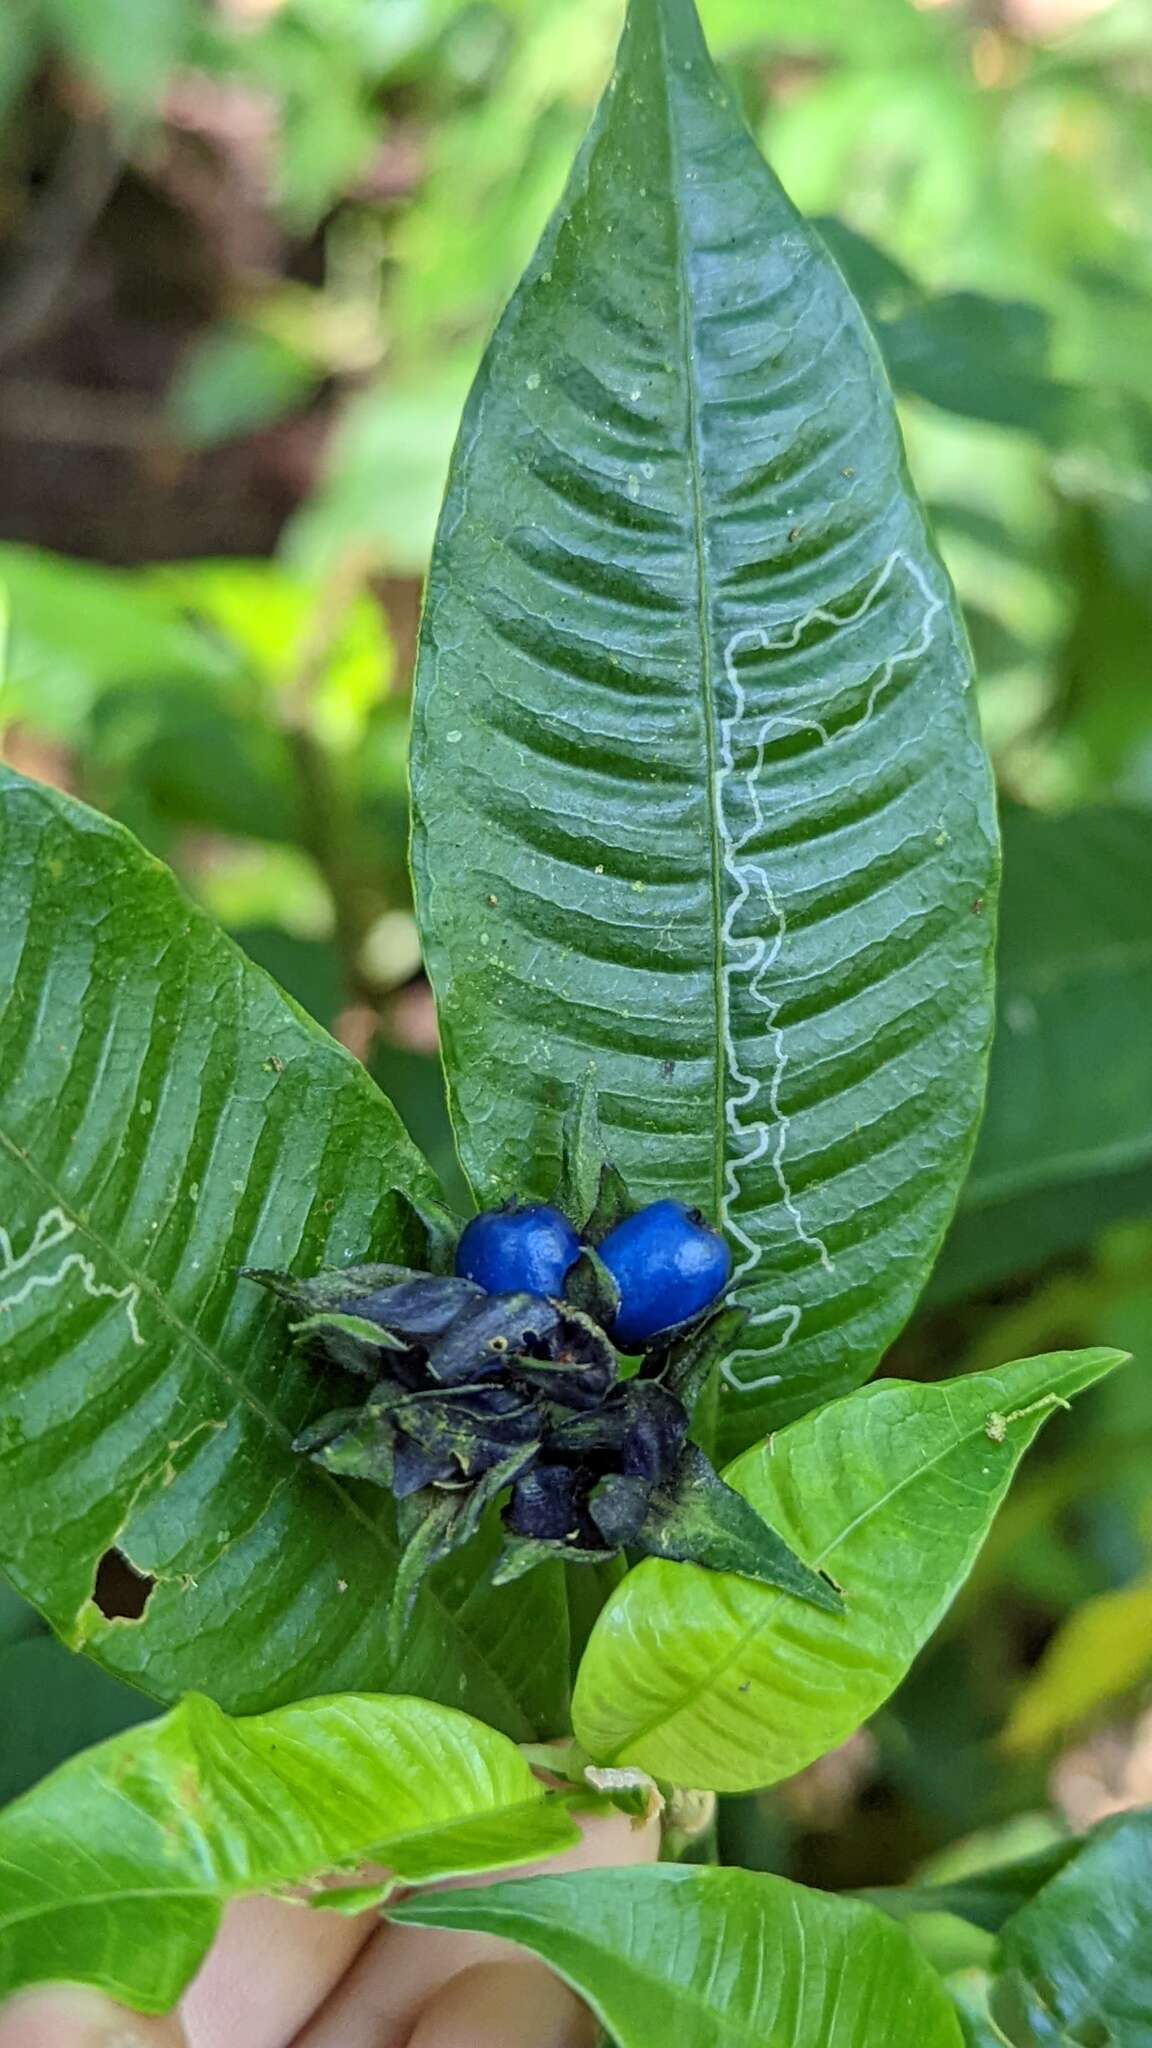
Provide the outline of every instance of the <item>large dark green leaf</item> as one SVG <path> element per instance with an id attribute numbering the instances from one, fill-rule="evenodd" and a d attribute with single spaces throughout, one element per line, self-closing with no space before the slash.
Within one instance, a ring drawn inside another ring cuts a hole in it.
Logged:
<path id="1" fill-rule="evenodd" d="M 365 1072 L 278 993 L 121 829 L 7 771 L 0 781 L 0 1563 L 66 1639 L 164 1699 L 195 1685 L 231 1708 L 252 1709 L 328 1688 L 396 1686 L 465 1706 L 518 1737 L 562 1726 L 567 1635 L 559 1574 L 497 1594 L 476 1584 L 490 1552 L 482 1542 L 442 1575 L 417 1609 L 398 1669 L 387 1655 L 385 1621 L 396 1552 L 388 1497 L 348 1488 L 290 1452 L 292 1433 L 332 1396 L 290 1352 L 283 1311 L 236 1272 L 244 1264 L 301 1270 L 416 1249 L 402 1192 L 433 1193 L 433 1179 Z M 113 1547 L 158 1582 L 140 1620 L 106 1619 L 92 1597 L 97 1563 Z"/>
<path id="2" fill-rule="evenodd" d="M 1005 880 L 1000 923 L 998 1008 L 985 1117 L 959 1211 L 932 1281 L 932 1295 L 943 1298 L 1040 1262 L 1048 1253 L 1085 1244 L 1103 1224 L 1124 1213 L 1152 1213 L 1152 1063 L 1148 1056 L 1148 1020 L 1152 1010 L 1152 826 L 1146 813 L 1114 806 L 1054 818 L 1011 808 L 1005 815 Z"/>
<path id="3" fill-rule="evenodd" d="M 1096 1350 L 1054 1354 L 935 1385 L 881 1382 L 805 1417 L 736 1461 L 725 1475 L 801 1556 L 844 1588 L 844 1612 L 828 1615 L 781 1593 L 724 1575 L 647 1560 L 630 1573 L 604 1607 L 582 1661 L 573 1705 L 576 1735 L 597 1761 L 638 1766 L 662 1778 L 723 1791 L 750 1789 L 792 1774 L 841 1742 L 875 1711 L 905 1674 L 970 1570 L 1016 1467 L 1048 1413 L 1116 1365 L 1123 1353 Z"/>
<path id="4" fill-rule="evenodd" d="M 1033 2036 L 1038 2042 L 1053 2039 L 1053 2020 L 1063 2031 L 1054 2038 L 1094 2048 L 1149 2048 L 1152 2034 L 1152 1808 L 1125 1815 L 1096 1831 L 1084 1849 L 1004 1927 L 999 1958 L 1009 1975 L 1024 1983 L 1024 2006 L 1044 2024 Z"/>
<path id="5" fill-rule="evenodd" d="M 95 1985 L 141 2010 L 159 2011 L 173 2004 L 203 1960 L 227 1900 L 381 1863 L 409 1884 L 514 1866 L 569 1846 L 578 1834 L 562 1803 L 550 1800 L 513 1743 L 458 1712 L 420 1700 L 344 1695 L 233 1722 L 207 1699 L 193 1694 L 168 1716 L 75 1758 L 0 1815 L 0 1999 L 28 1984 L 54 1978 Z M 63 1853 L 62 1845 L 80 1843 L 83 1854 Z"/>
<path id="6" fill-rule="evenodd" d="M 538 1953 L 585 1998 L 620 2048 L 652 2048 L 653 2042 L 675 2040 L 695 2048 L 896 2048 L 961 2048 L 958 2024 L 940 1981 L 903 1931 L 869 1908 L 771 1877 L 739 1871 L 666 1866 L 524 1880 L 477 1891 L 456 1891 L 409 1902 L 395 1912 L 396 1919 L 439 1928 L 474 1929 L 507 1938 Z"/>
<path id="7" fill-rule="evenodd" d="M 867 1375 L 910 1307 L 954 1200 L 977 1116 L 989 1026 L 995 834 L 961 628 L 907 477 L 885 377 L 865 322 L 818 238 L 800 221 L 758 153 L 704 49 L 691 0 L 633 0 L 617 69 L 558 211 L 492 343 L 465 415 L 434 559 L 421 648 L 414 747 L 416 882 L 464 1162 L 481 1197 L 554 1189 L 561 1111 L 591 1072 L 617 1159 L 640 1191 L 684 1195 L 725 1221 L 751 1326 L 726 1370 L 726 1440 L 734 1446 Z"/>

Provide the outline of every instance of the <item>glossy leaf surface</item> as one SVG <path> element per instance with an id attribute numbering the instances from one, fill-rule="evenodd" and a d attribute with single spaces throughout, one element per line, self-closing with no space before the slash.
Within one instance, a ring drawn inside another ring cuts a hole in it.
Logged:
<path id="1" fill-rule="evenodd" d="M 726 1791 L 748 1789 L 790 1775 L 842 1741 L 874 1712 L 902 1678 L 969 1571 L 1020 1457 L 1051 1410 L 1120 1362 L 1121 1353 L 1097 1350 L 1055 1354 L 936 1385 L 881 1382 L 805 1418 L 735 1462 L 725 1475 L 809 1563 L 826 1571 L 844 1590 L 844 1612 L 835 1617 L 730 1577 L 645 1561 L 627 1577 L 603 1610 L 581 1664 L 574 1704 L 577 1737 L 598 1761 L 634 1765 L 676 1782 Z"/>
<path id="2" fill-rule="evenodd" d="M 664 1866 L 534 1879 L 415 1900 L 397 1910 L 394 1918 L 427 1926 L 474 1929 L 510 1939 L 538 1953 L 583 1996 L 620 2048 L 651 2048 L 652 2042 L 678 2040 L 697 2048 L 854 2048 L 887 2048 L 900 2041 L 920 2048 L 961 2048 L 958 2025 L 940 1981 L 901 1929 L 868 1908 L 772 1877 L 739 1871 Z"/>
<path id="3" fill-rule="evenodd" d="M 93 1984 L 141 2010 L 161 2011 L 172 2005 L 200 1964 L 229 1899 L 324 1878 L 370 1861 L 413 1883 L 525 1862 L 570 1845 L 577 1831 L 507 1739 L 450 1709 L 411 1699 L 344 1695 L 234 1722 L 206 1699 L 193 1694 L 168 1716 L 76 1757 L 0 1815 L 0 1998 L 39 1980 Z M 83 1855 L 62 1854 L 63 1843 L 83 1843 Z"/>
<path id="4" fill-rule="evenodd" d="M 560 1579 L 546 1572 L 513 1595 L 479 1587 L 485 1544 L 434 1584 L 416 1612 L 398 1668 L 386 1652 L 385 1617 L 397 1554 L 389 1499 L 344 1485 L 291 1453 L 293 1434 L 333 1397 L 291 1352 L 285 1313 L 236 1271 L 249 1263 L 310 1271 L 367 1256 L 407 1257 L 411 1218 L 401 1194 L 434 1195 L 432 1178 L 364 1070 L 294 1009 L 125 833 L 66 798 L 3 772 L 0 800 L 0 1563 L 68 1641 L 163 1699 L 196 1687 L 234 1710 L 254 1710 L 322 1689 L 395 1685 L 464 1706 L 520 1739 L 562 1726 L 566 1627 Z M 92 1599 L 98 1562 L 114 1548 L 156 1583 L 140 1620 L 107 1620 Z"/>
<path id="5" fill-rule="evenodd" d="M 975 1128 L 989 1029 L 996 837 L 961 628 L 907 477 L 885 376 L 867 326 L 825 251 L 777 186 L 705 52 L 691 0 L 633 0 L 615 74 L 552 223 L 492 343 L 465 415 L 432 568 L 417 686 L 413 768 L 417 893 L 464 1160 L 481 1200 L 553 1193 L 563 1110 L 591 1072 L 609 1145 L 639 1193 L 683 1196 L 726 1224 L 752 1321 L 726 1368 L 724 1438 L 731 1448 L 867 1376 L 912 1303 L 952 1206 Z"/>
<path id="6" fill-rule="evenodd" d="M 1006 1927 L 1001 1938 L 1000 1963 L 1027 1987 L 1026 1997 L 1048 2031 L 1038 2031 L 1037 2038 L 1122 2048 L 1148 2048 L 1152 2040 L 1152 1920 L 1148 1904 L 1152 1891 L 1152 1808 L 1126 1814 L 1095 1831 L 1085 1848 Z"/>

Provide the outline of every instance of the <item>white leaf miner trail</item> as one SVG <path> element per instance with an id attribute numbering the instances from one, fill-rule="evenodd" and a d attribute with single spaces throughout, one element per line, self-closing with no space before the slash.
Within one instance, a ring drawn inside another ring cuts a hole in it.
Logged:
<path id="1" fill-rule="evenodd" d="M 720 721 L 720 748 L 715 774 L 715 814 L 725 870 L 735 887 L 722 924 L 724 1005 L 721 1023 L 726 1067 L 725 1115 L 736 1150 L 726 1161 L 722 1214 L 724 1229 L 745 1251 L 734 1272 L 735 1288 L 758 1268 L 765 1250 L 742 1226 L 734 1213 L 741 1196 L 742 1175 L 768 1156 L 787 1213 L 800 1240 L 816 1253 L 829 1274 L 835 1266 L 824 1239 L 807 1225 L 789 1182 L 786 1160 L 790 1121 L 780 1098 L 789 1058 L 784 1031 L 777 1021 L 779 1007 L 765 985 L 787 941 L 787 912 L 763 864 L 743 856 L 765 831 L 761 791 L 767 746 L 776 737 L 812 731 L 822 746 L 830 746 L 868 723 L 899 667 L 922 659 L 930 649 L 935 621 L 945 607 L 920 568 L 902 549 L 893 550 L 855 608 L 816 605 L 779 630 L 767 625 L 736 631 L 724 649 L 724 668 L 732 707 Z M 736 747 L 747 718 L 747 696 L 736 665 L 741 652 L 754 647 L 766 654 L 796 651 L 814 625 L 836 630 L 859 623 L 874 609 L 902 566 L 925 605 L 916 641 L 886 660 L 876 671 L 859 714 L 833 729 L 811 712 L 773 712 L 760 723 L 744 773 L 737 774 Z M 747 978 L 748 1000 L 764 1009 L 774 1068 L 767 1089 L 741 1065 L 732 1025 L 732 987 L 737 977 Z M 778 1372 L 745 1377 L 735 1370 L 741 1358 L 773 1356 L 785 1350 L 800 1324 L 801 1308 L 785 1302 L 751 1317 L 753 1326 L 782 1325 L 780 1338 L 768 1351 L 735 1351 L 721 1366 L 725 1378 L 736 1391 L 751 1392 L 780 1382 Z M 735 922 L 758 888 L 770 918 L 769 931 L 737 938 Z M 743 791 L 749 823 L 732 824 L 729 797 L 734 781 Z"/>
<path id="2" fill-rule="evenodd" d="M 0 1285 L 25 1274 L 13 1290 L 0 1296 L 0 1316 L 12 1314 L 38 1292 L 54 1292 L 74 1273 L 79 1274 L 85 1294 L 95 1300 L 105 1299 L 123 1303 L 134 1346 L 143 1348 L 145 1341 L 138 1323 L 140 1289 L 135 1281 L 121 1288 L 99 1281 L 93 1261 L 79 1251 L 71 1251 L 51 1270 L 27 1272 L 38 1259 L 61 1246 L 75 1233 L 77 1225 L 57 1206 L 40 1216 L 26 1250 L 17 1256 L 9 1233 L 0 1227 Z M 0 1341 L 6 1332 L 0 1322 Z"/>

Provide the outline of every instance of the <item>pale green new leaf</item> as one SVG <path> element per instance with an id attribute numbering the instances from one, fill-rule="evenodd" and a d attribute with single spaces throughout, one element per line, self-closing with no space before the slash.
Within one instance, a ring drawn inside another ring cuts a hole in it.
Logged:
<path id="1" fill-rule="evenodd" d="M 494 1547 L 485 1537 L 435 1580 L 417 1608 L 398 1665 L 388 1651 L 385 1616 L 398 1554 L 388 1496 L 347 1486 L 291 1452 L 292 1437 L 333 1395 L 292 1350 L 284 1311 L 237 1271 L 247 1265 L 308 1272 L 369 1257 L 406 1260 L 420 1249 L 404 1196 L 435 1197 L 432 1177 L 369 1076 L 251 965 L 126 833 L 66 798 L 3 770 L 0 792 L 0 1564 L 69 1642 L 163 1699 L 202 1689 L 232 1710 L 251 1711 L 322 1690 L 400 1688 L 462 1706 L 518 1738 L 555 1734 L 566 1712 L 567 1628 L 559 1573 L 503 1593 L 479 1584 Z M 140 1621 L 106 1621 L 92 1599 L 96 1564 L 112 1546 L 158 1582 Z"/>
<path id="2" fill-rule="evenodd" d="M 561 204 L 492 343 L 466 411 L 432 566 L 417 684 L 413 764 L 417 897 L 465 1164 L 482 1199 L 554 1192 L 563 1109 L 591 1073 L 611 1149 L 637 1192 L 683 1196 L 726 1224 L 751 1322 L 725 1369 L 723 1436 L 732 1448 L 867 1376 L 910 1308 L 949 1215 L 975 1130 L 989 1029 L 996 836 L 961 627 L 907 476 L 890 395 L 869 329 L 823 246 L 780 191 L 706 53 L 691 0 L 632 0 L 618 65 Z"/>
<path id="3" fill-rule="evenodd" d="M 771 1877 L 742 1871 L 665 1866 L 532 1879 L 417 1899 L 394 1911 L 394 1918 L 426 1926 L 483 1931 L 514 1941 L 542 1956 L 585 1999 L 620 2048 L 652 2048 L 653 2042 L 677 2041 L 693 2048 L 890 2048 L 961 2048 L 958 2024 L 940 1981 L 903 1930 L 870 1908 Z"/>
<path id="4" fill-rule="evenodd" d="M 200 1965 L 228 1900 L 357 1871 L 364 1862 L 385 1866 L 404 1882 L 420 1882 L 527 1862 L 569 1846 L 578 1832 L 562 1806 L 547 1796 L 512 1742 L 462 1714 L 421 1700 L 350 1695 L 310 1701 L 246 1720 L 231 1720 L 208 1700 L 192 1694 L 168 1716 L 75 1757 L 0 1815 L 0 1999 L 38 1980 L 64 1980 L 94 1985 L 140 2010 L 170 2008 Z"/>
<path id="5" fill-rule="evenodd" d="M 597 1761 L 634 1765 L 677 1782 L 731 1792 L 766 1784 L 792 1774 L 849 1736 L 895 1688 L 968 1574 L 1021 1456 L 1053 1409 L 1122 1361 L 1123 1353 L 1099 1349 L 1055 1354 L 935 1385 L 881 1382 L 805 1418 L 739 1459 L 724 1475 L 807 1562 L 829 1574 L 844 1590 L 844 1613 L 834 1616 L 736 1578 L 648 1561 L 629 1574 L 606 1605 L 594 1630 L 578 1674 L 573 1720 L 578 1738 Z"/>

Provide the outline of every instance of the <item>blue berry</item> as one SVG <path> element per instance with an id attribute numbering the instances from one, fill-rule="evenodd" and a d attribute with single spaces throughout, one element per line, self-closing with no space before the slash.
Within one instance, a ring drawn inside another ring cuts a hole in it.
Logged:
<path id="1" fill-rule="evenodd" d="M 732 1264 L 730 1249 L 722 1237 L 706 1225 L 698 1214 L 673 1199 L 657 1201 L 621 1222 L 597 1247 L 598 1255 L 615 1280 L 621 1297 L 612 1332 L 615 1343 L 625 1349 L 647 1344 L 662 1333 L 702 1312 L 718 1299 L 730 1279 Z"/>
<path id="2" fill-rule="evenodd" d="M 460 1239 L 455 1257 L 455 1273 L 494 1294 L 528 1293 L 548 1297 L 559 1297 L 568 1270 L 581 1252 L 576 1230 L 559 1211 L 543 1204 L 482 1212 L 468 1223 Z"/>

